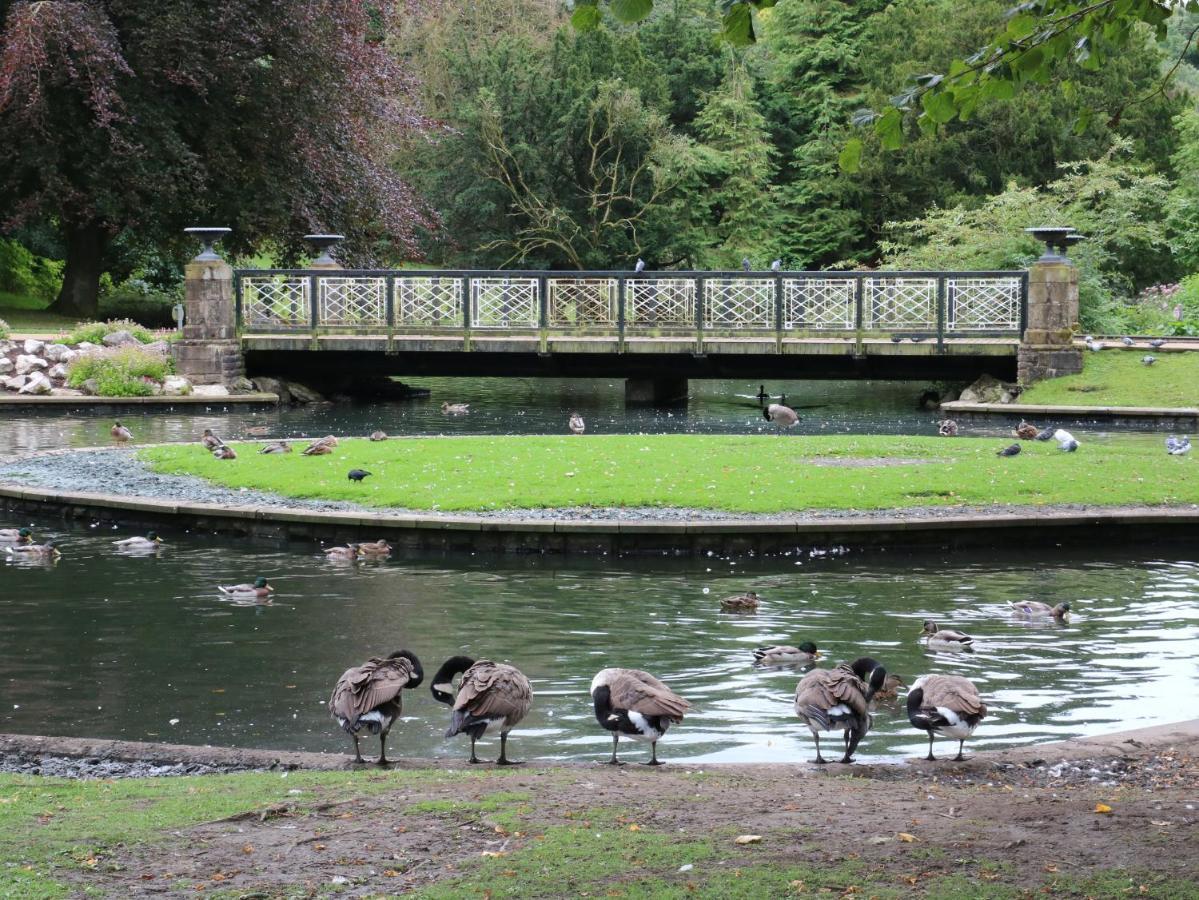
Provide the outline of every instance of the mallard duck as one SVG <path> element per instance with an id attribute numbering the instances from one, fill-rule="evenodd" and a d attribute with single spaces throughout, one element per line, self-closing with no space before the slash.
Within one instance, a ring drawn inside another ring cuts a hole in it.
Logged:
<path id="1" fill-rule="evenodd" d="M 387 541 L 382 539 L 377 541 L 360 543 L 357 545 L 359 553 L 364 556 L 386 556 L 391 554 L 392 548 Z"/>
<path id="2" fill-rule="evenodd" d="M 456 415 L 469 413 L 469 404 L 443 402 L 441 406 L 441 412 L 444 414 Z"/>
<path id="3" fill-rule="evenodd" d="M 1013 601 L 1009 604 L 1015 614 L 1031 617 L 1049 616 L 1061 621 L 1068 620 L 1071 609 L 1071 605 L 1067 600 L 1052 606 L 1041 601 L 1029 600 L 1027 601 Z"/>
<path id="4" fill-rule="evenodd" d="M 869 704 L 874 695 L 884 684 L 887 671 L 871 658 L 862 658 L 850 664 L 843 663 L 834 669 L 815 669 L 805 675 L 797 685 L 794 702 L 795 713 L 807 726 L 815 739 L 818 765 L 827 763 L 820 753 L 819 733 L 823 731 L 843 732 L 845 740 L 844 754 L 841 762 L 847 764 L 853 762 L 853 753 L 871 725 Z"/>
<path id="5" fill-rule="evenodd" d="M 0 529 L 0 543 L 10 543 L 23 544 L 32 542 L 32 533 L 30 528 L 25 527 L 17 529 Z"/>
<path id="6" fill-rule="evenodd" d="M 321 455 L 327 455 L 332 453 L 333 447 L 327 444 L 319 442 L 314 442 L 307 447 L 302 451 L 302 455 L 310 456 Z"/>
<path id="7" fill-rule="evenodd" d="M 1022 420 L 1014 432 L 1015 436 L 1023 440 L 1033 440 L 1037 438 L 1039 431 L 1035 426 Z"/>
<path id="8" fill-rule="evenodd" d="M 149 531 L 145 537 L 137 536 L 111 542 L 115 546 L 122 549 L 131 550 L 138 550 L 157 549 L 163 542 L 161 538 L 156 531 Z"/>
<path id="9" fill-rule="evenodd" d="M 506 743 L 509 732 L 523 719 L 530 709 L 533 695 L 529 680 L 520 670 L 510 665 L 484 660 L 477 661 L 465 656 L 453 656 L 444 663 L 432 680 L 431 691 L 435 699 L 452 707 L 451 723 L 444 735 L 448 738 L 465 732 L 471 739 L 470 764 L 480 763 L 475 751 L 476 742 L 491 724 L 500 730 L 501 749 L 496 765 L 514 765 L 506 756 Z M 452 680 L 460 673 L 462 678 L 455 693 Z"/>
<path id="10" fill-rule="evenodd" d="M 201 442 L 205 449 L 212 451 L 224 445 L 223 440 L 214 434 L 211 429 L 205 428 L 202 435 Z"/>
<path id="11" fill-rule="evenodd" d="M 110 434 L 115 441 L 122 442 L 126 442 L 132 439 L 132 432 L 118 421 L 116 421 L 110 430 Z"/>
<path id="12" fill-rule="evenodd" d="M 595 716 L 601 727 L 613 733 L 613 749 L 609 764 L 618 765 L 617 750 L 620 736 L 651 742 L 651 759 L 645 764 L 655 766 L 662 764 L 656 759 L 656 744 L 665 734 L 670 725 L 682 722 L 691 705 L 653 676 L 641 670 L 622 668 L 606 668 L 597 673 L 591 684 L 590 692 L 593 702 Z"/>
<path id="13" fill-rule="evenodd" d="M 365 729 L 380 738 L 380 754 L 376 764 L 386 766 L 385 743 L 389 730 L 402 713 L 402 690 L 417 688 L 423 681 L 423 670 L 418 658 L 410 651 L 400 650 L 383 659 L 374 657 L 361 665 L 346 670 L 337 681 L 328 703 L 330 713 L 355 742 L 355 763 L 364 763 L 360 749 L 360 732 Z"/>
<path id="14" fill-rule="evenodd" d="M 279 440 L 263 447 L 259 450 L 259 454 L 284 454 L 293 452 L 293 448 L 289 442 L 284 440 Z"/>
<path id="15" fill-rule="evenodd" d="M 789 407 L 781 404 L 769 404 L 763 411 L 764 419 L 779 427 L 780 431 L 795 427 L 799 420 L 797 413 Z"/>
<path id="16" fill-rule="evenodd" d="M 756 612 L 760 605 L 760 600 L 757 594 L 751 591 L 743 594 L 724 598 L 719 601 L 721 610 L 728 612 Z"/>
<path id="17" fill-rule="evenodd" d="M 388 440 L 388 436 L 383 430 L 376 430 L 369 435 L 369 441 L 376 442 Z"/>
<path id="18" fill-rule="evenodd" d="M 352 543 L 345 546 L 337 546 L 326 548 L 323 551 L 326 558 L 332 560 L 356 560 L 358 557 L 358 545 Z"/>
<path id="19" fill-rule="evenodd" d="M 958 423 L 954 420 L 950 419 L 946 419 L 941 421 L 938 426 L 938 433 L 940 436 L 953 437 L 958 435 L 959 431 Z"/>
<path id="20" fill-rule="evenodd" d="M 248 583 L 224 586 L 217 586 L 220 592 L 227 595 L 236 595 L 265 597 L 274 592 L 274 588 L 270 586 L 266 578 L 259 576 L 252 584 Z"/>
<path id="21" fill-rule="evenodd" d="M 913 726 L 928 733 L 929 743 L 928 761 L 935 761 L 932 749 L 935 734 L 959 739 L 959 750 L 955 760 L 964 760 L 963 752 L 964 740 L 970 736 L 987 713 L 987 707 L 981 700 L 975 685 L 965 677 L 948 675 L 923 675 L 915 681 L 907 695 L 907 710 L 909 720 Z"/>
<path id="22" fill-rule="evenodd" d="M 870 684 L 874 681 L 873 672 L 877 669 L 883 669 L 884 677 L 882 683 L 873 693 L 873 699 L 880 700 L 891 700 L 897 698 L 899 687 L 906 687 L 905 682 L 897 675 L 888 673 L 878 660 L 868 657 L 862 657 L 852 665 L 861 665 L 864 671 L 862 677 L 864 682 Z"/>
<path id="23" fill-rule="evenodd" d="M 936 623 L 930 620 L 924 620 L 921 635 L 926 637 L 926 644 L 930 647 L 937 647 L 950 650 L 968 650 L 972 649 L 974 642 L 973 638 L 959 631 L 946 629 L 940 629 Z"/>
<path id="24" fill-rule="evenodd" d="M 568 424 L 569 429 L 573 434 L 580 435 L 584 433 L 586 426 L 583 418 L 577 412 L 571 414 Z"/>
<path id="25" fill-rule="evenodd" d="M 41 545 L 29 543 L 5 546 L 5 550 L 8 555 L 17 558 L 29 558 L 56 559 L 61 557 L 61 553 L 52 542 L 48 541 Z"/>
<path id="26" fill-rule="evenodd" d="M 219 460 L 232 460 L 237 458 L 237 455 L 233 448 L 226 445 L 221 445 L 212 451 L 213 457 Z"/>
<path id="27" fill-rule="evenodd" d="M 754 665 L 763 667 L 774 666 L 790 666 L 811 664 L 822 657 L 816 646 L 812 641 L 803 641 L 798 647 L 786 645 L 770 645 L 759 647 L 753 651 Z"/>

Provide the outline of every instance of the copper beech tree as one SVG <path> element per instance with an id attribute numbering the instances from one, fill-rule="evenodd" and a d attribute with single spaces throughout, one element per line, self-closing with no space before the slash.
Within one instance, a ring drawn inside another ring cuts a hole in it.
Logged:
<path id="1" fill-rule="evenodd" d="M 298 236 L 314 229 L 335 229 L 347 234 L 346 256 L 364 261 L 379 255 L 411 255 L 415 228 L 425 223 L 425 212 L 410 188 L 386 165 L 396 139 L 426 126 L 409 101 L 411 84 L 381 41 L 394 10 L 388 0 L 25 0 L 0 1 L 0 231 L 31 221 L 52 222 L 60 231 L 66 251 L 64 283 L 52 310 L 68 315 L 93 316 L 107 249 L 116 236 L 147 243 L 176 241 L 181 227 L 197 224 L 232 226 L 234 247 L 243 249 L 269 238 L 286 253 L 298 251 Z"/>

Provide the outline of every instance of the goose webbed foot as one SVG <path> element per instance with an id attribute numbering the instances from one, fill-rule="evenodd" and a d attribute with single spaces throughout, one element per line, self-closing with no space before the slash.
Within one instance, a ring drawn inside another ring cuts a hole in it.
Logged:
<path id="1" fill-rule="evenodd" d="M 931 751 L 928 754 L 925 758 L 926 761 L 936 761 L 936 757 L 933 755 Z"/>
<path id="2" fill-rule="evenodd" d="M 353 735 L 355 751 L 355 757 L 354 764 L 365 764 L 365 761 L 361 754 L 360 745 L 357 735 Z"/>
<path id="3" fill-rule="evenodd" d="M 506 749 L 507 733 L 501 734 L 501 750 L 500 755 L 496 762 L 497 766 L 510 766 L 521 765 L 523 761 L 515 760 L 508 760 L 506 753 Z"/>
<path id="4" fill-rule="evenodd" d="M 853 757 L 847 754 L 840 760 L 840 764 L 850 764 L 854 762 Z"/>
<path id="5" fill-rule="evenodd" d="M 954 757 L 954 761 L 964 761 L 968 758 L 963 755 L 964 741 L 959 742 L 959 749 L 958 754 Z"/>
<path id="6" fill-rule="evenodd" d="M 649 766 L 660 766 L 665 764 L 661 761 L 657 760 L 655 757 L 650 760 L 642 764 Z"/>
<path id="7" fill-rule="evenodd" d="M 496 760 L 496 766 L 515 766 L 524 765 L 523 761 L 517 760 L 510 760 L 503 756 Z"/>
<path id="8" fill-rule="evenodd" d="M 626 764 L 619 760 L 614 756 L 607 761 L 603 764 L 617 766 L 622 766 Z"/>

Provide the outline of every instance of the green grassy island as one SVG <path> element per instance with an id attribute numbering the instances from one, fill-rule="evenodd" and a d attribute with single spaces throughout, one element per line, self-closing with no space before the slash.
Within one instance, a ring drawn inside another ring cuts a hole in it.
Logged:
<path id="1" fill-rule="evenodd" d="M 1034 405 L 1159 407 L 1179 408 L 1199 406 L 1199 353 L 1189 352 L 1166 353 L 1138 348 L 1125 351 L 1109 350 L 1085 354 L 1083 373 L 1043 381 L 1027 389 L 1019 399 L 1019 403 Z M 1156 356 L 1156 362 L 1150 366 L 1143 365 L 1142 358 L 1147 355 Z"/>
<path id="2" fill-rule="evenodd" d="M 802 510 L 870 510 L 932 506 L 1011 504 L 1174 505 L 1199 502 L 1199 467 L 1191 457 L 1169 457 L 1158 436 L 1118 435 L 1092 439 L 1084 432 L 1075 432 L 1082 445 L 1076 453 L 1063 453 L 1054 442 L 1020 441 L 1022 453 L 1012 458 L 996 457 L 996 451 L 1014 442 L 1010 437 L 950 438 L 903 436 L 716 436 L 674 435 L 429 437 L 370 442 L 364 439 L 344 439 L 331 455 L 306 457 L 299 452 L 308 441 L 296 441 L 296 452 L 285 455 L 258 455 L 262 442 L 237 443 L 237 460 L 216 460 L 199 445 L 159 446 L 138 451 L 154 471 L 197 475 L 227 487 L 266 490 L 290 497 L 356 501 L 369 506 L 449 512 L 572 507 L 665 507 L 719 510 L 731 513 L 784 514 Z M 351 468 L 363 468 L 374 474 L 360 484 L 346 478 Z"/>

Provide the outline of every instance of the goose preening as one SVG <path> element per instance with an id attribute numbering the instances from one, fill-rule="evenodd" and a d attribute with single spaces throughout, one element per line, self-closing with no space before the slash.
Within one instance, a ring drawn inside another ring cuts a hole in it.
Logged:
<path id="1" fill-rule="evenodd" d="M 1028 600 L 1026 601 L 1011 601 L 1009 605 L 1015 614 L 1030 617 L 1051 617 L 1060 621 L 1067 621 L 1072 607 L 1068 601 L 1064 601 L 1052 606 L 1040 601 Z"/>
<path id="2" fill-rule="evenodd" d="M 284 454 L 293 452 L 293 448 L 289 442 L 284 440 L 280 440 L 265 446 L 258 451 L 261 454 Z"/>
<path id="3" fill-rule="evenodd" d="M 529 680 L 520 670 L 513 666 L 488 660 L 474 660 L 465 656 L 455 656 L 445 661 L 434 677 L 430 686 L 433 698 L 452 707 L 451 723 L 444 735 L 448 738 L 465 732 L 471 739 L 470 764 L 480 764 L 475 751 L 476 743 L 491 725 L 500 731 L 501 749 L 496 765 L 513 765 L 518 763 L 507 758 L 506 743 L 510 731 L 525 717 L 531 706 L 533 694 Z M 461 674 L 461 679 L 455 693 L 453 678 Z"/>
<path id="4" fill-rule="evenodd" d="M 1021 448 L 1019 444 L 1012 444 L 995 452 L 997 456 L 1010 457 L 1017 455 L 1021 452 Z"/>
<path id="5" fill-rule="evenodd" d="M 6 555 L 18 559 L 24 558 L 37 559 L 58 559 L 62 555 L 53 542 L 48 541 L 41 545 L 29 543 L 5 546 Z"/>
<path id="6" fill-rule="evenodd" d="M 798 423 L 799 418 L 795 411 L 789 407 L 781 404 L 769 404 L 763 411 L 764 419 L 780 427 L 780 434 L 782 429 L 790 429 Z"/>
<path id="7" fill-rule="evenodd" d="M 870 657 L 863 657 L 854 662 L 862 664 L 865 674 L 861 676 L 864 682 L 870 685 L 873 680 L 873 673 L 875 669 L 882 669 L 884 674 L 882 683 L 873 693 L 873 700 L 893 700 L 898 698 L 898 688 L 907 686 L 900 676 L 887 672 L 880 662 Z"/>
<path id="8" fill-rule="evenodd" d="M 1053 438 L 1054 434 L 1057 429 L 1053 426 L 1049 426 L 1037 433 L 1036 440 L 1041 441 L 1048 441 Z"/>
<path id="9" fill-rule="evenodd" d="M 388 435 L 383 430 L 375 430 L 369 436 L 369 440 L 373 442 L 378 442 L 388 440 Z"/>
<path id="10" fill-rule="evenodd" d="M 226 445 L 221 445 L 212 451 L 212 456 L 219 460 L 232 460 L 237 458 L 237 455 L 233 448 Z"/>
<path id="11" fill-rule="evenodd" d="M 1146 355 L 1141 358 L 1141 363 L 1146 366 L 1151 366 L 1156 363 L 1157 359 L 1154 355 Z"/>
<path id="12" fill-rule="evenodd" d="M 950 629 L 941 629 L 933 620 L 924 620 L 920 635 L 926 638 L 926 645 L 932 648 L 951 650 L 972 650 L 974 643 L 974 639 L 962 632 Z"/>
<path id="13" fill-rule="evenodd" d="M 1149 341 L 1149 346 L 1154 349 L 1159 349 L 1165 345 L 1166 341 L 1163 339 L 1156 339 Z"/>
<path id="14" fill-rule="evenodd" d="M 1022 419 L 1014 432 L 1015 436 L 1023 440 L 1034 440 L 1038 435 L 1039 431 L 1035 426 L 1023 420 Z"/>
<path id="15" fill-rule="evenodd" d="M 759 647 L 753 651 L 754 665 L 761 667 L 809 665 L 822 657 L 813 641 L 803 641 L 798 646 L 780 645 L 768 645 Z"/>
<path id="16" fill-rule="evenodd" d="M 950 419 L 945 419 L 940 422 L 938 426 L 938 435 L 946 437 L 954 437 L 958 435 L 959 429 L 958 423 L 954 420 Z"/>
<path id="17" fill-rule="evenodd" d="M 347 477 L 350 480 L 357 482 L 362 482 L 367 477 L 372 475 L 371 472 L 361 469 L 356 468 L 349 471 Z"/>
<path id="18" fill-rule="evenodd" d="M 753 591 L 724 598 L 719 601 L 721 610 L 727 612 L 756 612 L 760 605 L 760 597 Z"/>
<path id="19" fill-rule="evenodd" d="M 469 408 L 470 404 L 442 402 L 441 410 L 442 414 L 457 415 L 469 413 Z"/>
<path id="20" fill-rule="evenodd" d="M 338 443 L 337 438 L 331 434 L 310 443 L 302 452 L 302 455 L 314 456 L 315 455 L 326 455 L 331 453 Z"/>
<path id="21" fill-rule="evenodd" d="M 569 429 L 573 434 L 580 435 L 584 433 L 586 426 L 583 418 L 577 412 L 573 412 L 570 417 L 568 424 Z"/>
<path id="22" fill-rule="evenodd" d="M 850 664 L 843 663 L 834 669 L 815 669 L 807 673 L 797 685 L 794 702 L 795 713 L 807 726 L 815 739 L 817 764 L 828 763 L 821 755 L 819 736 L 821 731 L 837 731 L 843 733 L 845 741 L 844 755 L 841 762 L 847 764 L 853 762 L 853 754 L 870 727 L 871 719 L 868 707 L 874 695 L 885 683 L 886 671 L 877 661 L 864 657 Z"/>
<path id="23" fill-rule="evenodd" d="M 110 435 L 115 441 L 122 442 L 126 442 L 132 439 L 133 435 L 129 428 L 122 425 L 120 421 L 116 421 L 110 430 Z"/>
<path id="24" fill-rule="evenodd" d="M 344 546 L 335 546 L 323 549 L 326 559 L 333 561 L 352 561 L 357 559 L 359 555 L 359 545 L 351 543 Z"/>
<path id="25" fill-rule="evenodd" d="M 908 718 L 913 726 L 928 733 L 929 743 L 928 761 L 936 761 L 932 751 L 934 735 L 959 739 L 959 750 L 955 760 L 960 761 L 964 759 L 962 752 L 965 739 L 972 735 L 980 721 L 986 716 L 987 708 L 982 701 L 974 684 L 964 677 L 948 675 L 927 675 L 917 678 L 907 695 Z"/>
<path id="26" fill-rule="evenodd" d="M 225 444 L 222 439 L 215 435 L 211 429 L 205 427 L 201 439 L 201 443 L 207 450 L 212 451 Z"/>
<path id="27" fill-rule="evenodd" d="M 113 545 L 124 550 L 148 550 L 157 549 L 163 542 L 161 538 L 156 531 L 149 531 L 145 537 L 139 536 L 131 537 L 124 539 L 113 541 Z"/>
<path id="28" fill-rule="evenodd" d="M 328 703 L 329 711 L 343 729 L 353 738 L 357 763 L 364 763 L 360 750 L 360 732 L 364 729 L 380 738 L 380 754 L 376 764 L 386 766 L 385 745 L 388 732 L 402 712 L 402 689 L 419 687 L 423 678 L 423 671 L 418 658 L 411 651 L 401 650 L 391 654 L 385 659 L 373 657 L 361 665 L 346 670 L 336 683 Z"/>
<path id="29" fill-rule="evenodd" d="M 1169 455 L 1182 456 L 1188 454 L 1192 448 L 1188 436 L 1184 436 L 1180 439 L 1174 436 L 1168 436 L 1165 442 L 1166 448 Z"/>
<path id="30" fill-rule="evenodd" d="M 620 736 L 651 742 L 651 759 L 645 764 L 655 766 L 662 764 L 656 758 L 656 744 L 665 734 L 670 725 L 682 722 L 691 705 L 655 677 L 641 670 L 622 668 L 606 668 L 597 673 L 591 684 L 590 693 L 593 700 L 595 716 L 600 726 L 613 733 L 613 749 L 609 764 L 618 765 L 617 750 Z"/>
<path id="31" fill-rule="evenodd" d="M 274 592 L 274 588 L 270 585 L 265 577 L 260 576 L 252 583 L 246 583 L 234 585 L 218 586 L 218 590 L 223 594 L 230 595 L 265 597 Z"/>
<path id="32" fill-rule="evenodd" d="M 26 527 L 16 529 L 0 529 L 0 543 L 10 543 L 23 544 L 32 542 L 32 533 L 30 529 Z"/>

